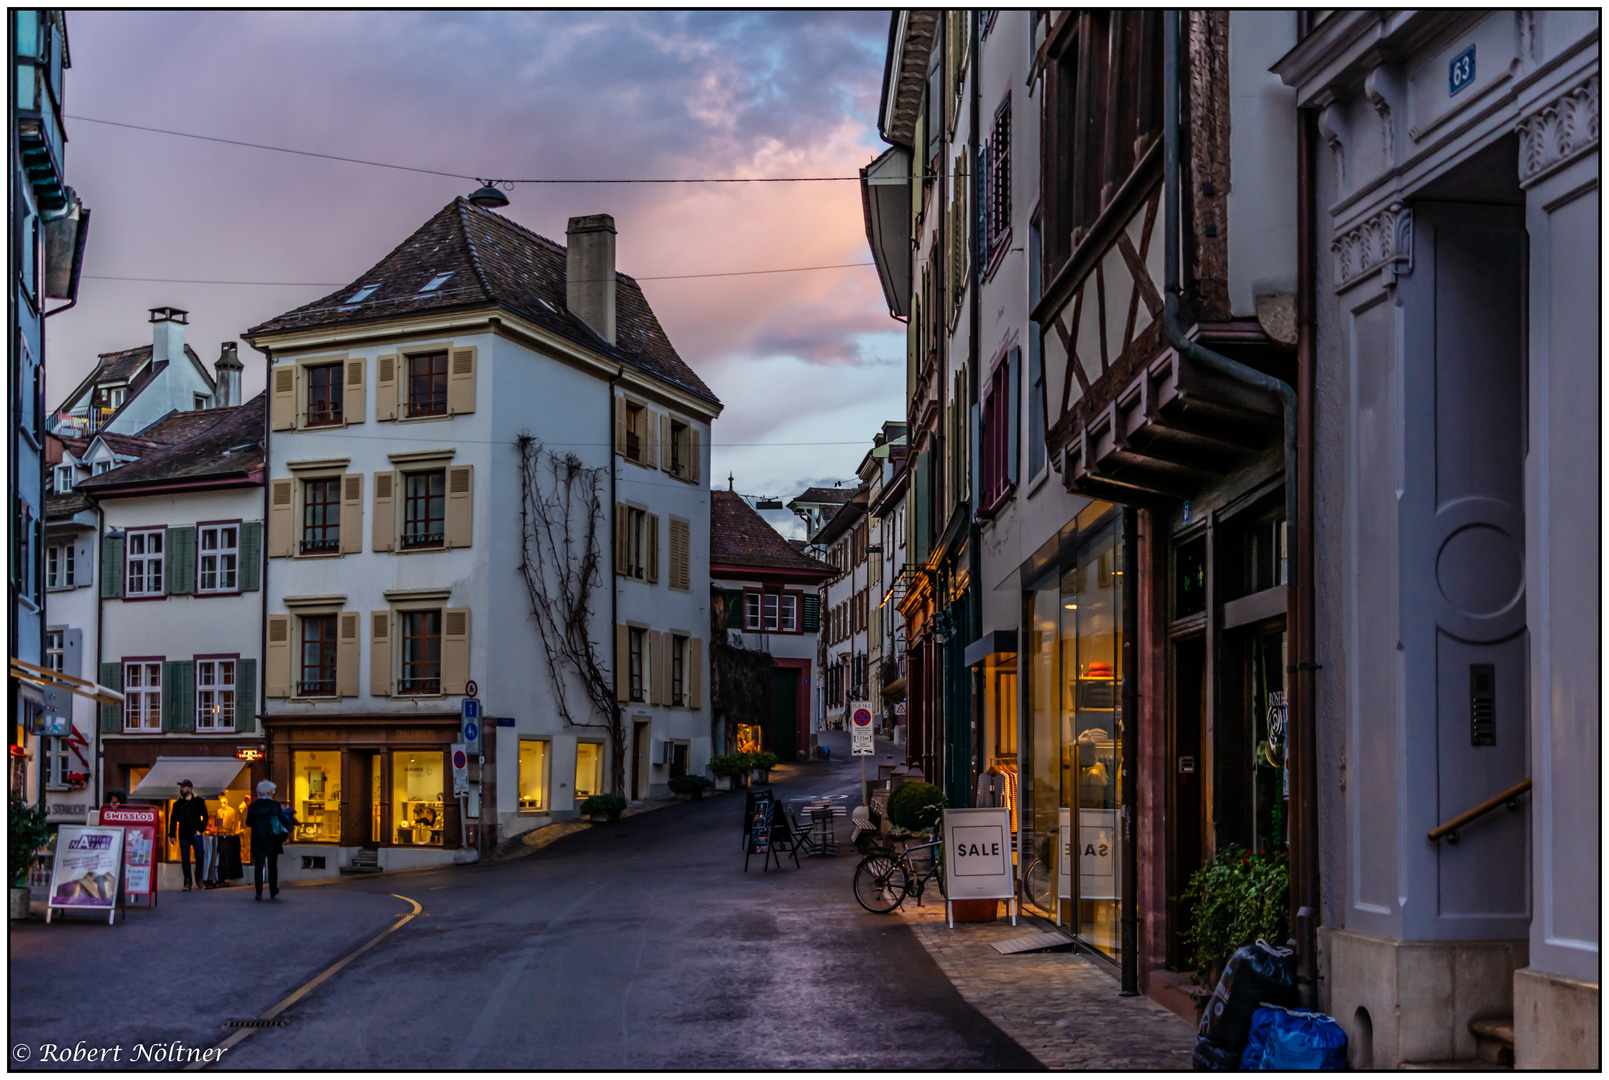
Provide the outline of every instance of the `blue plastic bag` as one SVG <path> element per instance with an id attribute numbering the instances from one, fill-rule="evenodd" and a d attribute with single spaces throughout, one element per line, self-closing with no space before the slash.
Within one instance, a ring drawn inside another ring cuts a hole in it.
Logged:
<path id="1" fill-rule="evenodd" d="M 1276 948 L 1260 938 L 1255 945 L 1244 946 L 1233 954 L 1203 1012 L 1192 1056 L 1192 1065 L 1195 1070 L 1218 1071 L 1239 1069 L 1252 1017 L 1259 1006 L 1265 1003 L 1279 1005 L 1296 1004 L 1292 951 L 1288 949 Z"/>
<path id="2" fill-rule="evenodd" d="M 1347 1037 L 1343 1028 L 1330 1016 L 1305 1010 L 1263 1006 L 1254 1013 L 1240 1064 L 1241 1068 L 1249 1070 L 1343 1070 L 1347 1068 Z"/>

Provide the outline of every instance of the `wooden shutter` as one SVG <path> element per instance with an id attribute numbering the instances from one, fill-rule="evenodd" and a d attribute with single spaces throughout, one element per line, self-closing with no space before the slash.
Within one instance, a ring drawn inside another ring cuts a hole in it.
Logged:
<path id="1" fill-rule="evenodd" d="M 79 628 L 68 628 L 63 631 L 63 673 L 78 678 L 82 678 L 83 648 L 83 631 Z"/>
<path id="2" fill-rule="evenodd" d="M 807 633 L 815 633 L 820 631 L 820 597 L 816 594 L 807 594 L 803 597 L 802 630 Z"/>
<path id="3" fill-rule="evenodd" d="M 374 507 L 371 549 L 376 552 L 389 552 L 393 550 L 396 536 L 395 503 L 394 491 L 398 474 L 393 471 L 375 473 L 374 496 Z"/>
<path id="4" fill-rule="evenodd" d="M 257 686 L 257 662 L 255 658 L 243 658 L 236 661 L 235 702 L 235 730 L 237 734 L 254 732 L 256 728 Z"/>
<path id="5" fill-rule="evenodd" d="M 614 399 L 614 453 L 619 456 L 624 456 L 626 452 L 626 404 L 624 398 L 617 395 Z"/>
<path id="6" fill-rule="evenodd" d="M 615 672 L 617 701 L 624 702 L 629 700 L 630 689 L 629 684 L 629 628 L 623 624 L 615 624 Z"/>
<path id="7" fill-rule="evenodd" d="M 444 694 L 459 695 L 466 693 L 466 685 L 470 677 L 470 608 L 448 608 L 443 611 L 441 661 L 441 689 Z"/>
<path id="8" fill-rule="evenodd" d="M 288 478 L 270 480 L 270 509 L 268 525 L 268 554 L 270 558 L 289 557 L 292 553 L 293 545 L 294 494 L 295 480 Z"/>
<path id="9" fill-rule="evenodd" d="M 262 568 L 262 521 L 248 521 L 242 523 L 241 527 L 238 572 L 241 591 L 255 591 L 260 588 Z"/>
<path id="10" fill-rule="evenodd" d="M 1019 478 L 1021 427 L 1020 421 L 1022 368 L 1020 347 L 1013 347 L 1008 358 L 1008 397 L 1006 477 L 1008 483 L 1015 484 Z"/>
<path id="11" fill-rule="evenodd" d="M 164 590 L 167 595 L 189 595 L 194 592 L 196 577 L 195 546 L 196 531 L 194 526 L 178 526 L 165 529 L 164 546 Z"/>
<path id="12" fill-rule="evenodd" d="M 475 409 L 476 383 L 476 350 L 473 346 L 452 348 L 449 353 L 448 406 L 449 414 L 473 413 Z"/>
<path id="13" fill-rule="evenodd" d="M 646 555 L 647 559 L 646 580 L 650 583 L 657 583 L 659 576 L 659 519 L 657 515 L 647 513 L 645 526 L 647 533 Z"/>
<path id="14" fill-rule="evenodd" d="M 296 393 L 296 365 L 287 363 L 283 366 L 274 368 L 272 372 L 272 390 L 271 425 L 273 430 L 294 430 L 297 412 Z"/>
<path id="15" fill-rule="evenodd" d="M 745 629 L 745 592 L 741 589 L 727 589 L 726 593 L 727 603 L 727 617 L 726 624 L 727 628 L 741 630 Z"/>
<path id="16" fill-rule="evenodd" d="M 669 555 L 670 561 L 669 584 L 672 589 L 686 590 L 690 589 L 690 564 L 689 559 L 690 523 L 683 519 L 672 517 L 669 522 Z"/>
<path id="17" fill-rule="evenodd" d="M 642 464 L 654 469 L 658 469 L 661 458 L 661 452 L 659 436 L 660 430 L 660 416 L 645 407 L 643 411 L 644 416 L 645 436 L 642 458 Z"/>
<path id="18" fill-rule="evenodd" d="M 99 730 L 104 733 L 117 733 L 122 729 L 123 706 L 115 703 L 109 704 L 103 703 L 99 707 Z M 121 662 L 101 662 L 100 667 L 100 683 L 110 689 L 121 691 L 123 687 L 123 668 Z"/>
<path id="19" fill-rule="evenodd" d="M 664 685 L 662 676 L 664 633 L 650 630 L 644 633 L 644 663 L 648 694 L 648 704 L 656 706 L 664 704 Z"/>
<path id="20" fill-rule="evenodd" d="M 688 431 L 690 450 L 688 457 L 689 480 L 694 484 L 701 483 L 701 436 L 700 431 L 690 425 Z"/>
<path id="21" fill-rule="evenodd" d="M 376 420 L 394 420 L 397 414 L 399 395 L 398 367 L 399 357 L 395 353 L 377 356 L 376 399 Z"/>
<path id="22" fill-rule="evenodd" d="M 125 553 L 125 542 L 123 537 L 102 536 L 101 540 L 100 593 L 101 598 L 122 598 L 124 589 Z"/>
<path id="23" fill-rule="evenodd" d="M 667 472 L 671 472 L 673 467 L 675 434 L 672 417 L 666 415 L 663 419 L 661 434 L 662 440 L 659 449 L 659 456 L 654 463 L 657 467 Z"/>
<path id="24" fill-rule="evenodd" d="M 703 643 L 701 638 L 689 638 L 687 650 L 688 662 L 687 685 L 687 699 L 689 708 L 698 709 L 702 707 L 703 659 Z"/>
<path id="25" fill-rule="evenodd" d="M 445 547 L 449 549 L 471 546 L 473 509 L 473 465 L 449 466 L 446 471 L 447 495 L 445 509 Z"/>
<path id="26" fill-rule="evenodd" d="M 165 662 L 163 676 L 165 683 L 162 689 L 164 712 L 164 730 L 170 732 L 193 733 L 195 729 L 194 662 L 190 660 Z"/>
<path id="27" fill-rule="evenodd" d="M 360 658 L 359 613 L 354 611 L 344 611 L 339 614 L 338 631 L 336 677 L 336 690 L 339 697 L 358 697 L 360 680 Z"/>
<path id="28" fill-rule="evenodd" d="M 349 424 L 360 423 L 365 419 L 366 394 L 365 377 L 365 359 L 361 358 L 347 359 L 345 370 L 345 383 L 342 406 L 344 421 Z"/>
<path id="29" fill-rule="evenodd" d="M 342 496 L 339 532 L 339 550 L 342 554 L 362 552 L 363 486 L 363 473 L 347 473 L 342 476 Z"/>
<path id="30" fill-rule="evenodd" d="M 392 640 L 391 633 L 392 613 L 389 608 L 371 612 L 370 681 L 370 695 L 376 697 L 388 697 L 391 693 L 392 667 Z"/>
<path id="31" fill-rule="evenodd" d="M 618 575 L 627 576 L 630 571 L 628 560 L 629 546 L 629 510 L 624 504 L 618 503 L 615 506 L 615 570 Z"/>
<path id="32" fill-rule="evenodd" d="M 264 662 L 265 682 L 265 698 L 284 698 L 289 696 L 291 649 L 290 641 L 291 615 L 268 615 L 267 620 L 267 638 Z"/>

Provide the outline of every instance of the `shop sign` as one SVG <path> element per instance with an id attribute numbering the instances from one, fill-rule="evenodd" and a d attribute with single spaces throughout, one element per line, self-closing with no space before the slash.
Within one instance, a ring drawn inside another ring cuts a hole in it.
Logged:
<path id="1" fill-rule="evenodd" d="M 138 897 L 150 897 L 153 904 L 157 889 L 155 873 L 155 853 L 160 825 L 158 808 L 152 806 L 105 807 L 101 812 L 99 820 L 101 825 L 117 825 L 125 827 L 124 862 L 124 886 L 127 897 L 132 900 Z"/>
<path id="2" fill-rule="evenodd" d="M 124 843 L 125 829 L 119 826 L 64 825 L 58 827 L 57 840 L 47 903 L 46 922 L 50 922 L 54 909 L 107 911 L 109 924 L 114 920 Z"/>
<path id="3" fill-rule="evenodd" d="M 1090 809 L 1080 808 L 1077 840 L 1080 868 L 1080 887 L 1079 896 L 1081 900 L 1103 899 L 1118 900 L 1116 873 L 1118 862 L 1118 809 Z"/>
<path id="4" fill-rule="evenodd" d="M 976 899 L 1005 899 L 1011 901 L 1013 926 L 1016 919 L 1016 893 L 1011 856 L 1011 815 L 1008 807 L 944 809 L 944 833 L 945 841 L 944 866 L 947 906 L 955 900 Z"/>
<path id="5" fill-rule="evenodd" d="M 453 793 L 454 797 L 466 797 L 469 793 L 469 784 L 467 767 L 468 761 L 466 745 L 462 743 L 455 743 L 452 748 Z"/>
<path id="6" fill-rule="evenodd" d="M 236 750 L 234 756 L 239 760 L 250 762 L 262 761 L 265 755 L 263 749 L 252 747 L 243 747 Z"/>

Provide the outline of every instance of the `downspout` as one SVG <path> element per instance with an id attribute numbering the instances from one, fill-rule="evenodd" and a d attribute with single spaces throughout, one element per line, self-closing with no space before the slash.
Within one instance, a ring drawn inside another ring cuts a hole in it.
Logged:
<path id="1" fill-rule="evenodd" d="M 1184 336 L 1178 323 L 1181 274 L 1179 160 L 1180 151 L 1179 10 L 1164 10 L 1164 134 L 1165 284 L 1163 334 L 1168 344 L 1193 363 L 1231 379 L 1275 395 L 1282 403 L 1287 551 L 1300 550 L 1298 488 L 1298 403 L 1295 391 L 1288 383 L 1193 342 Z M 1298 971 L 1312 970 L 1312 909 L 1302 901 L 1305 884 L 1299 872 L 1291 887 L 1292 927 L 1298 944 Z M 1292 800 L 1299 819 L 1292 831 L 1296 852 L 1292 863 L 1300 867 L 1306 859 L 1305 840 L 1312 827 L 1304 811 L 1305 793 Z M 1287 557 L 1287 611 L 1294 615 L 1299 598 L 1297 586 L 1299 565 L 1293 569 Z M 1305 776 L 1301 762 L 1311 752 L 1308 738 L 1291 739 L 1290 752 L 1298 764 L 1295 776 Z M 1294 616 L 1286 623 L 1294 631 L 1299 629 Z M 1293 733 L 1301 728 L 1294 724 L 1289 727 Z M 1303 993 L 1311 994 L 1311 982 Z"/>
<path id="2" fill-rule="evenodd" d="M 101 680 L 101 669 L 104 647 L 103 640 L 104 584 L 100 577 L 104 558 L 102 553 L 105 540 L 104 510 L 99 501 L 91 497 L 97 516 L 97 528 L 96 563 L 93 571 L 96 581 L 97 602 L 96 619 L 96 633 L 95 678 L 98 684 Z M 99 708 L 94 711 L 97 756 L 96 773 L 99 790 L 97 806 L 104 805 L 106 794 L 104 771 L 104 734 L 101 730 Z"/>
<path id="3" fill-rule="evenodd" d="M 1139 727 L 1137 647 L 1138 581 L 1138 510 L 1131 505 L 1123 508 L 1122 539 L 1122 669 L 1121 816 L 1123 843 L 1123 884 L 1121 914 L 1121 996 L 1139 995 L 1137 941 L 1138 843 L 1135 825 Z"/>
<path id="4" fill-rule="evenodd" d="M 269 589 L 268 579 L 271 562 L 267 555 L 269 522 L 271 513 L 272 469 L 272 445 L 271 401 L 265 403 L 264 432 L 264 472 L 262 518 L 262 543 L 259 550 L 260 568 L 260 599 L 261 603 L 259 661 L 257 666 L 258 686 L 253 688 L 252 710 L 256 713 L 260 701 L 263 707 L 258 722 L 264 740 L 263 779 L 273 779 L 272 740 L 266 726 L 267 634 L 266 623 Z M 271 387 L 273 376 L 273 361 L 271 349 L 264 349 L 269 382 Z M 293 778 L 287 777 L 287 784 L 293 783 Z M 255 798 L 255 785 L 250 791 Z"/>
<path id="5" fill-rule="evenodd" d="M 968 12 L 970 69 L 968 167 L 969 198 L 967 202 L 971 229 L 968 370 L 968 396 L 965 415 L 971 425 L 973 404 L 979 401 L 982 266 L 978 166 L 980 142 L 981 59 L 979 11 Z M 968 544 L 970 568 L 968 587 L 967 623 L 961 648 L 981 637 L 981 530 L 973 493 L 981 490 L 977 475 L 982 463 L 970 452 L 974 441 L 969 430 L 968 448 L 970 517 Z M 970 767 L 966 771 L 966 790 L 963 805 L 972 806 L 976 791 L 976 780 L 984 768 L 986 735 L 982 721 L 984 685 L 984 669 L 981 665 L 965 669 L 970 688 L 967 701 L 968 721 L 972 728 Z"/>
<path id="6" fill-rule="evenodd" d="M 609 539 L 611 554 L 608 569 L 611 584 L 610 593 L 610 615 L 611 669 L 616 681 L 615 708 L 623 714 L 619 700 L 619 688 L 621 676 L 618 627 L 618 553 L 612 549 L 618 541 L 617 502 L 617 456 L 614 450 L 615 436 L 615 394 L 618 380 L 623 374 L 623 363 L 610 378 L 606 411 L 607 417 L 605 446 L 610 464 L 609 471 L 610 488 L 609 499 Z M 617 771 L 624 777 L 624 762 L 611 762 L 611 782 Z M 623 739 L 614 736 L 611 740 L 611 753 L 617 752 L 623 745 Z M 617 718 L 617 728 L 624 725 L 624 715 Z"/>

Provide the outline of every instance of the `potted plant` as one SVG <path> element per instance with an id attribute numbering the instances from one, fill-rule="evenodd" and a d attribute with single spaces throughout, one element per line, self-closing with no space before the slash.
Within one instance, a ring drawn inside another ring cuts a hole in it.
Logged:
<path id="1" fill-rule="evenodd" d="M 14 793 L 10 800 L 9 833 L 10 919 L 26 919 L 29 914 L 30 893 L 28 886 L 28 875 L 35 852 L 49 843 L 51 836 L 43 803 L 30 807 Z"/>
<path id="2" fill-rule="evenodd" d="M 768 751 L 760 751 L 749 754 L 750 762 L 755 780 L 764 783 L 768 783 L 770 770 L 778 763 L 778 756 Z"/>
<path id="3" fill-rule="evenodd" d="M 628 802 L 621 796 L 609 792 L 588 797 L 582 804 L 581 811 L 595 823 L 617 823 Z"/>
<path id="4" fill-rule="evenodd" d="M 1190 959 L 1204 987 L 1214 987 L 1231 955 L 1239 948 L 1261 938 L 1275 945 L 1282 945 L 1288 937 L 1288 861 L 1284 852 L 1264 852 L 1255 854 L 1232 845 L 1192 876 L 1181 898 L 1190 911 L 1190 922 L 1184 936 L 1193 949 Z"/>
<path id="5" fill-rule="evenodd" d="M 747 753 L 739 752 L 717 756 L 711 763 L 710 767 L 717 779 L 717 789 L 725 791 L 739 786 L 739 781 L 747 777 L 751 769 Z"/>
<path id="6" fill-rule="evenodd" d="M 713 782 L 704 776 L 685 775 L 671 778 L 667 783 L 672 793 L 688 796 L 693 802 L 701 799 L 705 791 L 713 787 Z"/>

